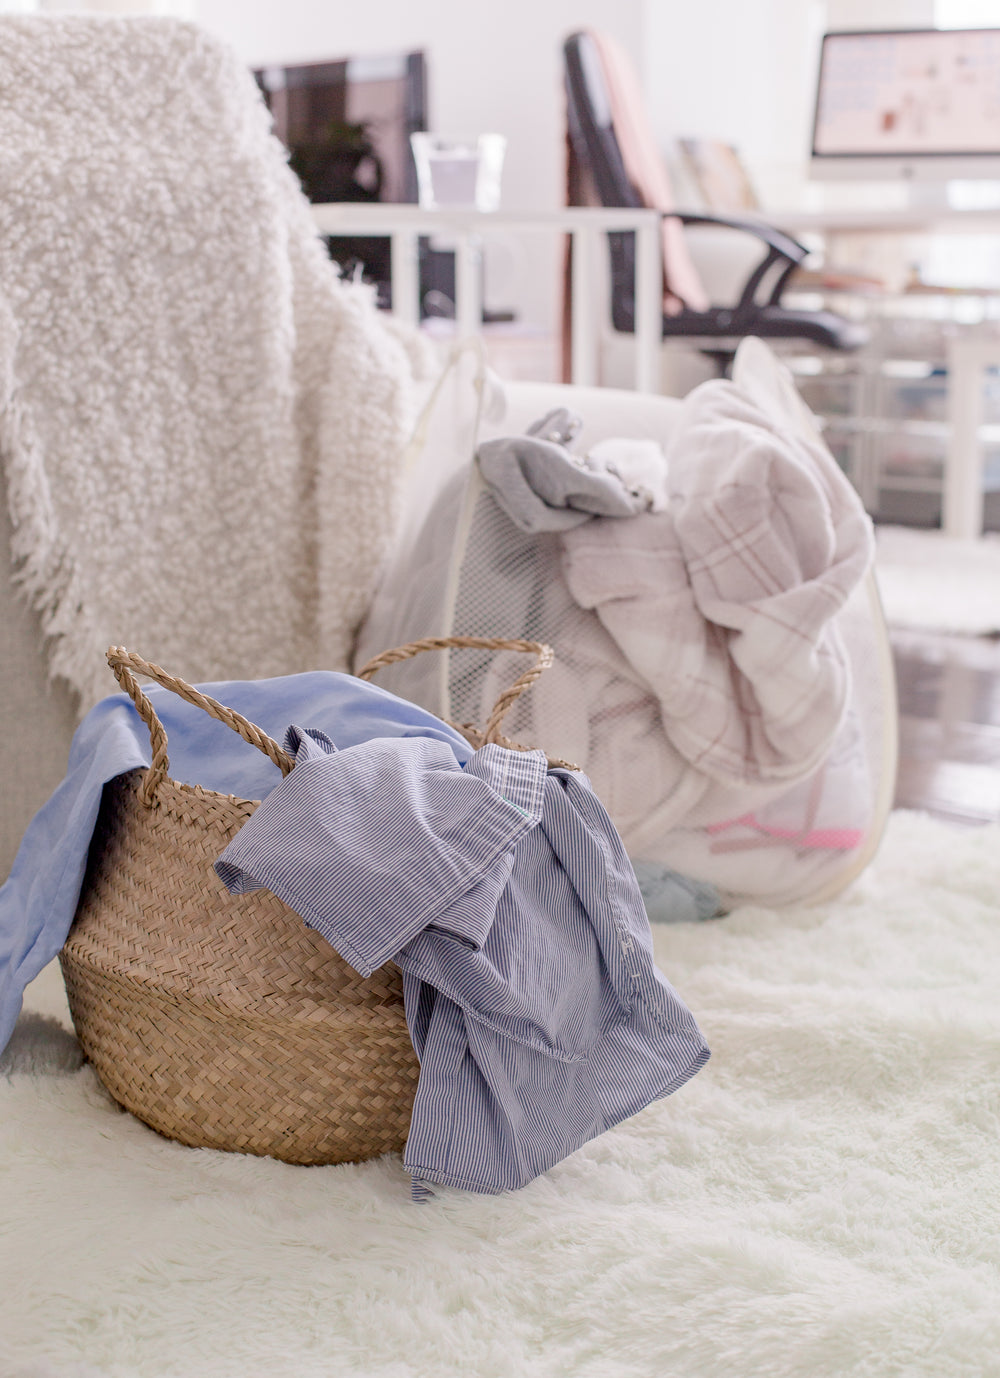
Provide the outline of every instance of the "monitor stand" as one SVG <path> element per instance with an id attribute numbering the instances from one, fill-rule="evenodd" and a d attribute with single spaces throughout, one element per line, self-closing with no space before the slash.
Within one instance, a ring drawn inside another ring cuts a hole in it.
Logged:
<path id="1" fill-rule="evenodd" d="M 798 198 L 798 209 L 816 214 L 850 212 L 920 213 L 931 219 L 935 214 L 971 211 L 1000 211 L 1000 179 L 934 179 L 927 177 L 898 177 L 881 180 L 811 180 L 804 185 Z"/>
<path id="2" fill-rule="evenodd" d="M 904 182 L 905 208 L 909 210 L 932 212 L 945 212 L 1000 209 L 1000 180 L 983 178 L 971 179 L 937 179 L 924 176 L 907 177 Z"/>

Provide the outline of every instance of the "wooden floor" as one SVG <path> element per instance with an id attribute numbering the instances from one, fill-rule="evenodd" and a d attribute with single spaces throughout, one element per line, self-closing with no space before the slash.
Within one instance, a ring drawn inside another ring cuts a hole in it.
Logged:
<path id="1" fill-rule="evenodd" d="M 925 810 L 956 824 L 973 825 L 1000 820 L 1000 639 L 892 631 L 900 714 L 900 755 L 896 806 Z"/>

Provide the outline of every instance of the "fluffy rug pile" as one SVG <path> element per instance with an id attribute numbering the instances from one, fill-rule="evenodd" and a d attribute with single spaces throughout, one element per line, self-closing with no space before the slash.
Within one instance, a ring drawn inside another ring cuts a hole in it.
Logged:
<path id="1" fill-rule="evenodd" d="M 1000 539 L 993 533 L 971 542 L 946 537 L 939 532 L 893 527 L 878 527 L 876 573 L 889 627 L 978 635 L 1000 634 Z"/>
<path id="2" fill-rule="evenodd" d="M 0 1279 L 0 1373 L 10 1378 L 507 1378 L 979 1378 L 997 1371 L 1000 1342 L 1000 829 L 954 831 L 921 815 L 895 814 L 875 865 L 839 900 L 815 909 L 742 909 L 724 920 L 658 930 L 657 956 L 707 1031 L 714 1059 L 685 1089 L 582 1150 L 521 1193 L 486 1199 L 446 1191 L 425 1206 L 412 1205 L 399 1160 L 311 1170 L 168 1143 L 110 1103 L 87 1067 L 73 1071 L 72 1045 L 54 1044 L 54 1070 L 44 1074 L 37 1044 L 52 1027 L 29 1021 L 7 1077 L 0 1076 L 0 1176 L 3 1198 Z M 50 969 L 31 994 L 35 1010 L 56 1012 L 61 996 Z"/>

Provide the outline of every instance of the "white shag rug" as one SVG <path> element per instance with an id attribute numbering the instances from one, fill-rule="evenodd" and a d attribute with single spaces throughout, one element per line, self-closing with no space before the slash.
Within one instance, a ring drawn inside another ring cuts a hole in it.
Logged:
<path id="1" fill-rule="evenodd" d="M 990 534 L 968 541 L 946 537 L 940 532 L 888 526 L 876 527 L 876 573 L 886 618 L 890 627 L 973 635 L 1000 634 L 1000 537 Z"/>
<path id="2" fill-rule="evenodd" d="M 657 930 L 657 957 L 699 1018 L 714 1052 L 710 1065 L 683 1090 L 594 1142 L 520 1193 L 485 1199 L 447 1190 L 426 1206 L 413 1205 L 398 1158 L 339 1168 L 302 1168 L 170 1144 L 110 1103 L 89 1070 L 0 1075 L 0 1373 L 5 1378 L 528 1378 L 984 1378 L 1000 1371 L 1000 829 L 953 830 L 922 815 L 895 813 L 879 858 L 841 899 L 815 909 L 743 909 L 720 921 Z M 31 994 L 34 1008 L 55 1010 L 62 998 L 49 969 Z"/>

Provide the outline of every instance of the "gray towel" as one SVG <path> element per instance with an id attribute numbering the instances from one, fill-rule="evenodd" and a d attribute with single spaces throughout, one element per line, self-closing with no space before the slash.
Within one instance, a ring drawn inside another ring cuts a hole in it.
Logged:
<path id="1" fill-rule="evenodd" d="M 594 516 L 629 517 L 646 510 L 652 505 L 649 493 L 641 487 L 630 487 L 616 471 L 603 465 L 591 463 L 587 456 L 575 455 L 566 447 L 580 430 L 580 419 L 564 409 L 557 409 L 533 425 L 527 434 L 484 442 L 476 453 L 480 471 L 494 498 L 515 525 L 529 533 L 565 531 L 590 520 Z"/>

